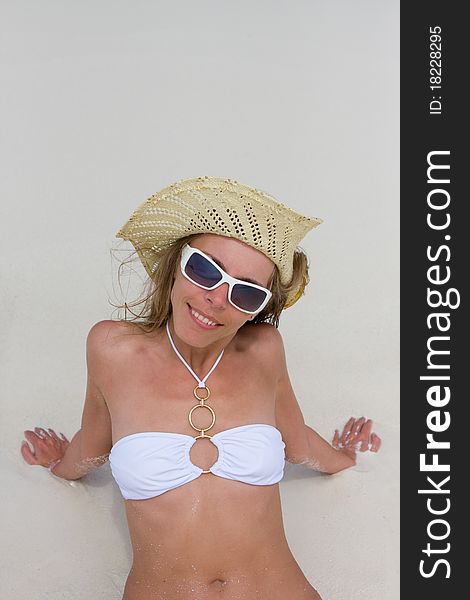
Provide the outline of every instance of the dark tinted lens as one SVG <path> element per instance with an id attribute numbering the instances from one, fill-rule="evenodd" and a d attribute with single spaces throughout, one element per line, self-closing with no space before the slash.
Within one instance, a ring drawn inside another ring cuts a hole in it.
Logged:
<path id="1" fill-rule="evenodd" d="M 220 272 L 207 260 L 202 256 L 197 253 L 193 253 L 186 264 L 185 269 L 185 273 L 195 282 L 206 287 L 211 288 L 221 280 L 222 276 Z"/>
<path id="2" fill-rule="evenodd" d="M 253 312 L 259 309 L 266 297 L 266 293 L 250 286 L 239 284 L 235 284 L 233 288 L 231 298 L 233 303 L 240 308 Z"/>

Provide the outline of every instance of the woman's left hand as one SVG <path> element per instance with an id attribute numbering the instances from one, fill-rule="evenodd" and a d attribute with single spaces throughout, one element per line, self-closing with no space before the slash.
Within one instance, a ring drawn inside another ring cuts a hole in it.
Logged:
<path id="1" fill-rule="evenodd" d="M 351 417 L 346 424 L 341 435 L 339 434 L 339 430 L 335 430 L 332 446 L 339 449 L 352 458 L 356 458 L 356 451 L 366 452 L 368 450 L 375 452 L 379 451 L 381 444 L 381 438 L 370 430 L 372 430 L 373 421 L 364 417 L 357 419 Z"/>

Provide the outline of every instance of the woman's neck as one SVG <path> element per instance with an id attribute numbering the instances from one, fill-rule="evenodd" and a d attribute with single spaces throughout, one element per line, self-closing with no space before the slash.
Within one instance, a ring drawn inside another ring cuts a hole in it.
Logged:
<path id="1" fill-rule="evenodd" d="M 175 331 L 172 316 L 169 317 L 168 324 L 169 330 L 174 343 L 178 351 L 193 370 L 202 379 L 212 367 L 223 349 L 226 353 L 228 347 L 236 335 L 236 332 L 229 336 L 221 338 L 206 346 L 202 347 L 196 347 L 187 343 L 178 336 Z M 165 336 L 167 339 L 171 353 L 175 353 L 167 334 L 165 324 Z"/>

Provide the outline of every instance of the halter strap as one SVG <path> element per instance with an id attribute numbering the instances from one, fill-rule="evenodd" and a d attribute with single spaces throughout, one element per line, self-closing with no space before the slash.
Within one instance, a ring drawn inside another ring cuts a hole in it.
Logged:
<path id="1" fill-rule="evenodd" d="M 222 357 L 224 352 L 224 348 L 221 352 L 219 356 L 210 370 L 205 377 L 201 381 L 199 378 L 179 352 L 176 347 L 172 338 L 169 328 L 168 323 L 168 319 L 166 322 L 166 329 L 169 339 L 174 350 L 177 355 L 198 382 L 198 388 L 206 388 L 205 382 L 211 374 L 218 364 Z"/>

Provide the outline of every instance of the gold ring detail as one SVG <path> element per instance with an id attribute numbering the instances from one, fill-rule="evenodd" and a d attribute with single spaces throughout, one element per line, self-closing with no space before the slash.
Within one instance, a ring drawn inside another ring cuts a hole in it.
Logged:
<path id="1" fill-rule="evenodd" d="M 216 418 L 213 408 L 208 405 L 203 404 L 199 404 L 194 406 L 193 407 L 190 411 L 188 417 L 190 424 L 193 428 L 193 429 L 197 431 L 202 432 L 206 431 L 213 427 L 213 426 L 215 422 Z M 208 409 L 211 413 L 212 417 L 212 421 L 210 425 L 208 427 L 200 428 L 197 427 L 193 424 L 192 419 L 192 412 L 198 408 L 203 408 Z M 208 436 L 203 436 L 206 437 Z"/>
<path id="2" fill-rule="evenodd" d="M 210 435 L 206 435 L 204 434 L 204 430 L 200 430 L 202 431 L 202 434 L 194 437 L 194 439 L 205 438 L 210 439 L 213 437 Z M 209 469 L 207 470 L 202 470 L 201 474 L 206 474 L 211 473 L 211 470 Z"/>
<path id="3" fill-rule="evenodd" d="M 208 399 L 210 396 L 210 389 L 206 386 L 205 388 L 201 388 L 198 386 L 197 385 L 194 389 L 193 393 L 197 400 L 204 404 L 204 401 Z M 207 395 L 206 396 L 202 398 L 199 396 L 198 397 L 197 390 L 200 389 L 206 389 L 207 393 Z"/>

